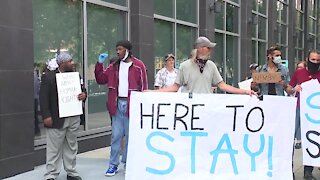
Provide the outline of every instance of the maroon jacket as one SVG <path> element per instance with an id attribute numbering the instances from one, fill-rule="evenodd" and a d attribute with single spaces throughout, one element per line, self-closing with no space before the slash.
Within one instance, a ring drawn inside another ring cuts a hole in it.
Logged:
<path id="1" fill-rule="evenodd" d="M 111 64 L 104 70 L 103 68 L 103 64 L 97 62 L 95 68 L 95 74 L 96 82 L 99 84 L 107 84 L 108 90 L 109 88 L 108 95 L 107 107 L 111 116 L 112 116 L 116 115 L 117 107 L 118 88 L 119 84 L 119 67 L 120 61 L 116 61 Z M 146 68 L 142 61 L 132 56 L 131 55 L 132 64 L 129 68 L 128 77 L 129 86 L 128 93 L 128 112 L 127 116 L 129 114 L 129 110 L 130 98 L 131 91 L 143 91 L 148 89 L 148 85 L 147 78 Z"/>

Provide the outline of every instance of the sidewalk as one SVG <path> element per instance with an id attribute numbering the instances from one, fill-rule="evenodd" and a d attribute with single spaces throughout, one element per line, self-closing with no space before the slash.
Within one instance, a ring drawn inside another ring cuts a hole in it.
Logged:
<path id="1" fill-rule="evenodd" d="M 99 149 L 92 151 L 84 153 L 78 155 L 77 160 L 77 169 L 81 176 L 83 180 L 125 180 L 125 175 L 124 171 L 123 166 L 120 166 L 119 172 L 113 177 L 108 177 L 104 176 L 109 160 L 108 157 L 109 157 L 110 147 Z M 5 180 L 44 180 L 43 175 L 45 172 L 45 167 L 46 166 L 42 165 L 37 167 L 32 171 L 27 172 L 13 177 L 4 179 Z M 294 169 L 296 180 L 303 180 L 302 152 L 301 149 L 299 150 L 295 150 L 294 165 Z M 320 171 L 316 167 L 313 172 L 314 176 L 318 179 L 320 179 Z M 66 174 L 63 170 L 57 179 L 58 180 L 66 180 Z"/>

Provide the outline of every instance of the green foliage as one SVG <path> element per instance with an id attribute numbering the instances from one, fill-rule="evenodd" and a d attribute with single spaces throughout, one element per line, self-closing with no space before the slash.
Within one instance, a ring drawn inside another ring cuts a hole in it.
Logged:
<path id="1" fill-rule="evenodd" d="M 33 23 L 34 33 L 34 48 L 35 62 L 43 62 L 54 57 L 55 51 L 63 49 L 67 49 L 73 56 L 75 61 L 82 61 L 82 39 L 81 16 L 81 4 L 79 1 L 63 0 L 33 0 L 33 17 L 34 25 Z"/>

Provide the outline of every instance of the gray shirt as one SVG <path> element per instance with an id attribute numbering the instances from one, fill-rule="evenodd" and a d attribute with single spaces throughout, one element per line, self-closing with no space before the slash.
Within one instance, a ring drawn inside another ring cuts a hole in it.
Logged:
<path id="1" fill-rule="evenodd" d="M 198 66 L 194 61 L 194 59 L 189 59 L 180 64 L 180 66 L 175 83 L 179 84 L 180 86 L 184 86 L 184 88 L 182 88 L 182 92 L 203 93 L 212 93 L 212 87 L 215 86 L 223 80 L 215 64 L 210 60 L 208 60 L 204 68 L 203 73 L 201 73 L 199 68 Z"/>

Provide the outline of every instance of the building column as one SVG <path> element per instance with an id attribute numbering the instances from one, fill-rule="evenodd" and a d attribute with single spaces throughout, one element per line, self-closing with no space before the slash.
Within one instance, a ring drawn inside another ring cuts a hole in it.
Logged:
<path id="1" fill-rule="evenodd" d="M 130 3 L 130 30 L 129 28 L 130 35 L 130 39 L 133 45 L 133 55 L 137 57 L 143 61 L 147 68 L 148 72 L 148 76 L 149 88 L 153 88 L 154 76 L 155 76 L 154 71 L 155 66 L 154 63 L 154 15 L 153 0 L 135 0 Z"/>
<path id="2" fill-rule="evenodd" d="M 295 68 L 295 54 L 296 39 L 297 37 L 295 36 L 296 32 L 296 23 L 295 18 L 296 16 L 295 1 L 290 1 L 289 4 L 288 11 L 289 9 L 288 16 L 288 53 L 286 59 L 287 57 L 288 63 L 288 68 L 294 70 Z M 293 74 L 293 72 L 290 72 L 290 74 Z"/>
<path id="3" fill-rule="evenodd" d="M 215 13 L 213 9 L 210 10 L 210 6 L 211 7 L 213 8 L 214 4 L 214 0 L 200 0 L 199 3 L 199 36 L 205 36 L 209 39 L 214 42 L 214 36 L 215 32 L 214 27 L 215 29 L 214 23 L 215 25 L 214 13 Z"/>
<path id="4" fill-rule="evenodd" d="M 33 45 L 33 27 L 32 0 L 2 0 L 0 8 L 0 52 L 1 56 L 0 65 L 0 82 L 1 86 L 0 91 L 0 173 L 0 179 L 31 170 L 34 168 L 34 129 L 33 106 L 34 101 L 33 92 L 33 66 L 34 62 Z"/>
<path id="5" fill-rule="evenodd" d="M 252 29 L 254 25 L 253 26 L 252 12 L 253 6 L 252 8 L 252 3 L 247 1 L 241 1 L 241 6 L 240 11 L 241 9 L 240 16 L 241 29 L 240 32 L 240 63 L 240 72 L 241 72 L 240 76 L 240 80 L 242 80 L 246 78 L 247 74 L 248 71 L 249 73 L 249 65 L 253 62 L 259 62 L 255 59 L 253 59 L 252 54 Z"/>

